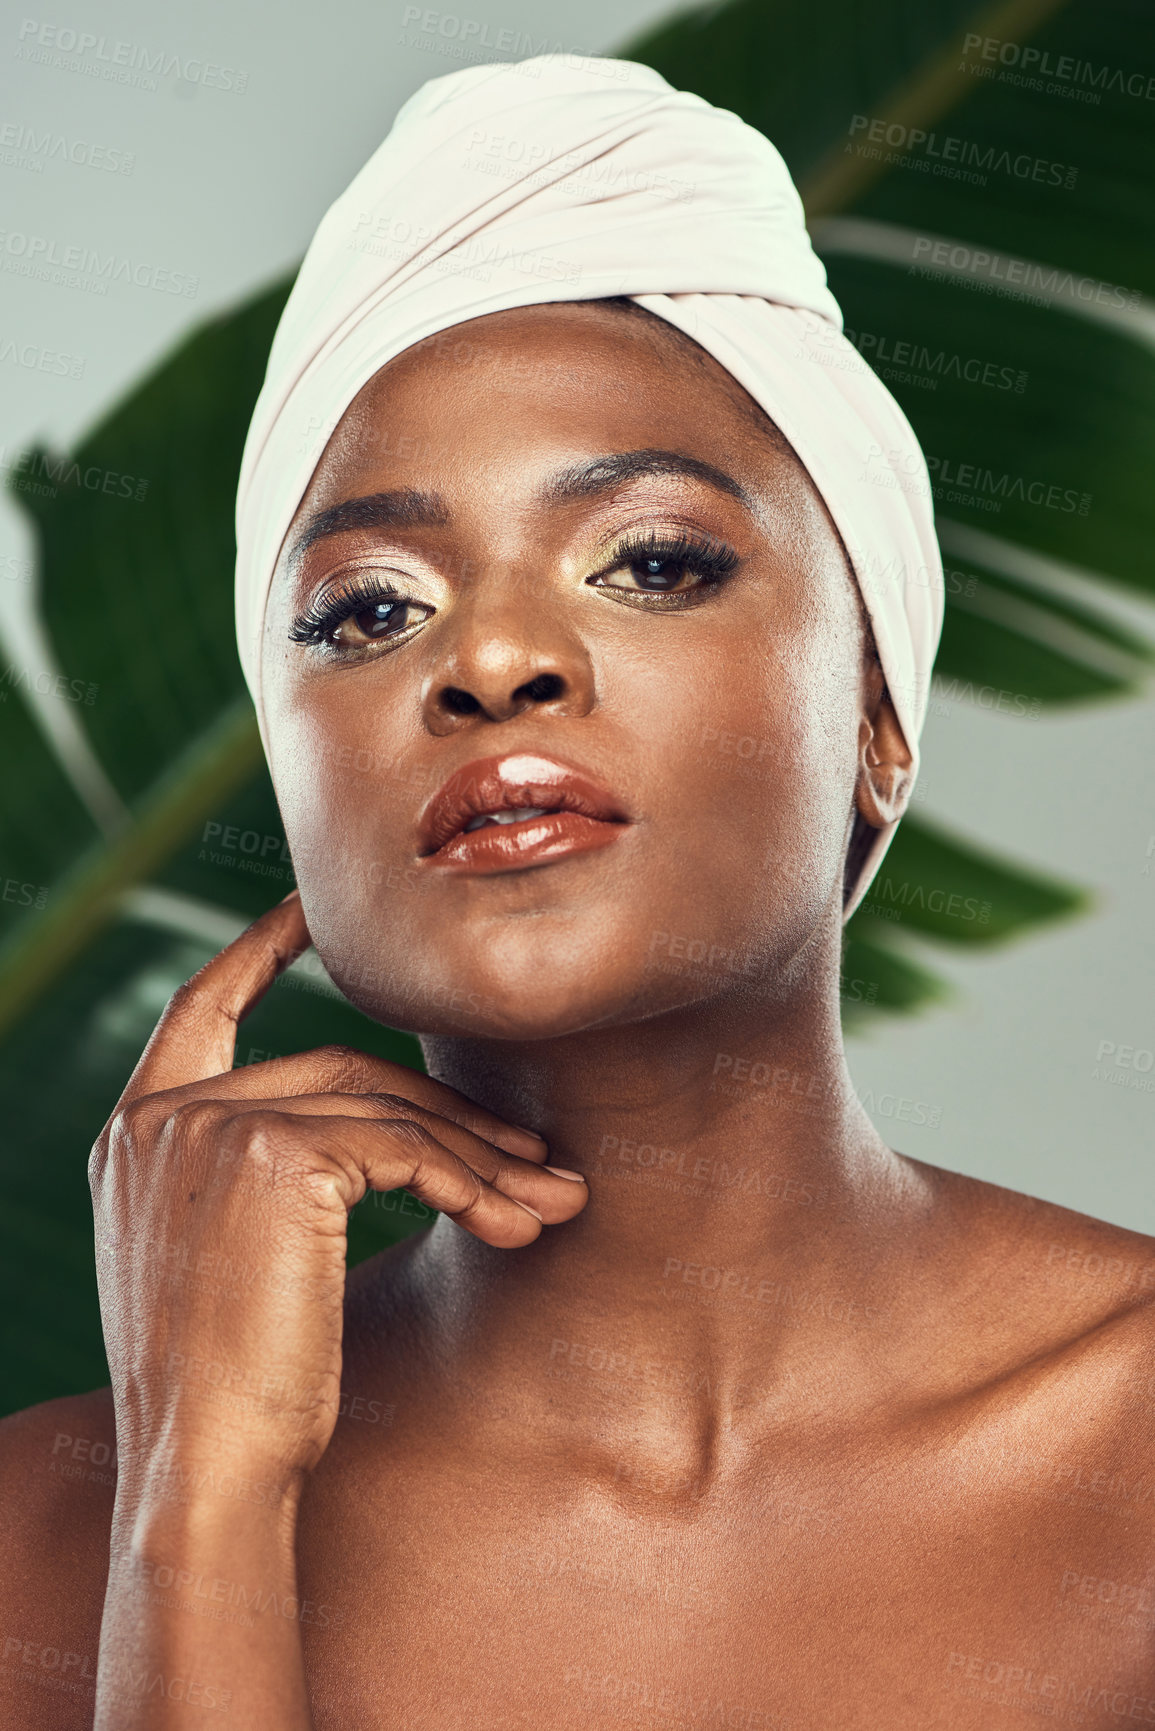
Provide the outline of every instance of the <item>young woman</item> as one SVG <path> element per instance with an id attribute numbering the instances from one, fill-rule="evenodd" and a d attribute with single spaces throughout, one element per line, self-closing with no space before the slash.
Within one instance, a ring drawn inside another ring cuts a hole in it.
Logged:
<path id="1" fill-rule="evenodd" d="M 323 275 L 307 263 L 275 348 L 241 483 L 241 635 L 300 886 L 175 995 L 92 1157 L 97 1253 L 113 1387 L 6 1423 L 5 1724 L 132 1731 L 232 1724 L 275 1731 L 531 1727 L 989 1727 L 1030 1714 L 1091 1726 L 1154 1721 L 1151 1240 L 904 1157 L 884 1145 L 853 1096 L 838 1031 L 841 924 L 909 795 L 928 635 L 917 584 L 872 586 L 893 530 L 906 572 L 924 491 L 874 484 L 800 459 L 813 367 L 753 394 L 672 319 L 615 294 L 502 288 L 506 303 L 455 319 L 477 284 L 429 264 L 411 291 L 446 296 L 415 337 L 394 274 L 373 315 L 394 321 L 376 351 L 348 307 L 308 301 Z M 311 939 L 333 978 L 371 1017 L 420 1031 L 428 1076 L 342 1048 L 231 1069 L 236 1023 Z M 345 1275 L 345 1215 L 366 1192 L 399 1186 L 440 1212 L 435 1226 Z M 588 73 L 548 60 L 533 102 L 597 110 L 588 161 L 602 160 L 608 97 Z M 439 79 L 419 118 L 442 125 L 450 94 L 481 92 L 498 115 L 523 68 Z M 615 100 L 665 101 L 652 74 L 634 67 Z M 794 390 L 802 402 L 789 441 L 765 410 Z M 881 472 L 917 479 L 907 430 Z M 332 264 L 348 225 L 317 237 Z"/>

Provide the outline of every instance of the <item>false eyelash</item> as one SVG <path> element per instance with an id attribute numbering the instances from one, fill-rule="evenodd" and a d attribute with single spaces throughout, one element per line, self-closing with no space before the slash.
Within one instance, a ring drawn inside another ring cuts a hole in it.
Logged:
<path id="1" fill-rule="evenodd" d="M 664 536 L 651 532 L 629 535 L 614 549 L 612 565 L 606 567 L 607 572 L 631 563 L 657 560 L 685 567 L 709 583 L 721 582 L 733 574 L 741 562 L 740 557 L 734 549 L 709 537 L 681 531 L 675 536 Z"/>
<path id="2" fill-rule="evenodd" d="M 324 642 L 330 632 L 357 611 L 386 602 L 410 600 L 401 591 L 377 577 L 353 576 L 325 594 L 293 620 L 288 637 L 293 642 L 314 645 Z"/>
<path id="3" fill-rule="evenodd" d="M 735 550 L 709 537 L 682 531 L 670 537 L 648 532 L 627 535 L 615 549 L 611 565 L 606 566 L 602 575 L 629 563 L 657 560 L 682 566 L 701 577 L 705 584 L 721 583 L 735 571 L 742 561 Z M 289 633 L 289 641 L 309 645 L 322 644 L 336 627 L 358 610 L 391 601 L 399 602 L 413 599 L 378 577 L 363 575 L 348 578 L 317 600 L 293 620 Z M 662 592 L 655 590 L 650 599 L 662 599 Z"/>

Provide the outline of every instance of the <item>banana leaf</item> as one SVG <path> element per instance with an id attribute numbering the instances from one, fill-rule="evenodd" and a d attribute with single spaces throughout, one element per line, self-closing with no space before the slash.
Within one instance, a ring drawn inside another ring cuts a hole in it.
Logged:
<path id="1" fill-rule="evenodd" d="M 1147 680 L 1154 648 L 1125 618 L 1118 599 L 1152 594 L 1153 335 L 1155 188 L 1147 171 L 1146 104 L 1129 92 L 1136 14 L 1124 0 L 1009 0 L 994 11 L 964 0 L 832 0 L 815 31 L 813 6 L 797 0 L 732 0 L 686 11 L 617 50 L 740 115 L 772 137 L 795 176 L 852 339 L 900 400 L 929 456 L 947 573 L 947 617 L 931 700 L 943 715 L 968 704 L 995 709 L 1008 733 L 1055 709 L 1129 697 Z M 0 1154 L 0 1281 L 7 1282 L 5 1409 L 90 1386 L 104 1378 L 92 1261 L 86 1156 L 169 992 L 234 931 L 291 887 L 292 867 L 236 658 L 232 615 L 233 501 L 241 447 L 287 280 L 193 331 L 71 451 L 31 450 L 8 481 L 35 531 L 41 651 L 7 655 L 0 677 L 0 729 L 6 772 L 0 787 L 0 1101 L 10 1130 Z M 947 994 L 934 966 L 934 946 L 991 946 L 1020 939 L 1090 906 L 1094 891 L 972 845 L 960 810 L 956 833 L 908 815 L 866 902 L 848 925 L 841 986 L 846 1025 L 922 1010 Z M 302 971 L 280 982 L 243 1028 L 237 1062 L 339 1039 L 420 1066 L 413 1038 L 377 1026 Z M 395 1195 L 361 1205 L 350 1228 L 351 1261 L 419 1226 L 421 1212 Z M 1020 262 L 1041 288 L 1028 302 L 989 273 L 948 263 L 982 254 Z M 974 166 L 969 180 L 943 173 L 945 139 Z M 1068 286 L 1076 277 L 1116 290 L 1088 303 Z M 93 492 L 75 478 L 94 467 L 115 481 Z M 1062 61 L 1077 69 L 1066 80 L 1027 72 Z"/>

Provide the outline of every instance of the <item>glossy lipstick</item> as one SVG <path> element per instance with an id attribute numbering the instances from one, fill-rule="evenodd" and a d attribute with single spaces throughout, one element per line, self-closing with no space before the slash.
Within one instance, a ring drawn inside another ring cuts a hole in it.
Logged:
<path id="1" fill-rule="evenodd" d="M 493 874 L 529 868 L 611 844 L 632 820 L 620 801 L 590 776 L 572 766 L 537 753 L 521 752 L 475 760 L 458 769 L 429 801 L 418 821 L 418 851 L 423 865 L 459 873 Z"/>

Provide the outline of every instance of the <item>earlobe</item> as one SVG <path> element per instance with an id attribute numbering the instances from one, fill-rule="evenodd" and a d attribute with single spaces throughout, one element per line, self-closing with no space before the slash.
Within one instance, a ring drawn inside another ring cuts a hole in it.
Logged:
<path id="1" fill-rule="evenodd" d="M 862 717 L 859 732 L 859 760 L 855 799 L 856 808 L 862 817 L 872 828 L 881 829 L 898 820 L 906 809 L 913 784 L 912 755 L 888 695 L 883 693 L 873 717 Z"/>

